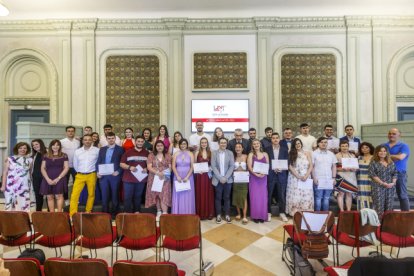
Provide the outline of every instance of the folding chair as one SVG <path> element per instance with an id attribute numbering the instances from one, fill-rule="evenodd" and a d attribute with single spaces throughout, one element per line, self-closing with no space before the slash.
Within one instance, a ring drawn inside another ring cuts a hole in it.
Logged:
<path id="1" fill-rule="evenodd" d="M 63 276 L 76 276 L 83 275 L 92 276 L 96 275 L 103 276 L 108 276 L 112 274 L 110 269 L 106 261 L 101 259 L 72 259 L 54 258 L 50 258 L 45 261 L 44 267 L 44 276 L 57 276 L 55 275 Z"/>
<path id="2" fill-rule="evenodd" d="M 42 274 L 42 268 L 40 263 L 37 259 L 33 258 L 8 258 L 4 259 L 4 267 L 9 270 L 11 275 L 26 276 L 34 276 L 36 275 L 41 276 Z"/>
<path id="3" fill-rule="evenodd" d="M 0 244 L 8 246 L 18 246 L 20 253 L 22 252 L 20 246 L 29 244 L 31 248 L 34 239 L 39 235 L 33 233 L 31 226 L 30 218 L 28 213 L 24 211 L 0 211 Z"/>
<path id="4" fill-rule="evenodd" d="M 56 257 L 62 257 L 62 252 L 61 247 L 68 245 L 70 246 L 70 255 L 72 255 L 72 244 L 74 240 L 75 235 L 70 222 L 70 218 L 68 213 L 58 212 L 34 212 L 32 215 L 32 220 L 33 226 L 35 233 L 40 234 L 40 237 L 35 240 L 35 244 L 39 244 L 43 246 L 55 249 L 55 253 Z M 58 247 L 60 250 L 60 256 L 58 256 L 57 249 Z"/>
<path id="5" fill-rule="evenodd" d="M 133 250 L 142 250 L 150 248 L 156 248 L 156 260 L 157 258 L 157 242 L 159 235 L 156 224 L 156 218 L 153 214 L 135 213 L 121 213 L 116 216 L 116 224 L 117 234 L 118 238 L 116 244 L 116 261 L 118 258 L 118 247 L 122 247 L 126 249 L 127 260 L 128 258 L 128 249 L 131 249 L 131 261 L 133 257 L 132 249 Z"/>
<path id="6" fill-rule="evenodd" d="M 113 266 L 113 276 L 133 276 L 138 275 L 173 276 L 185 276 L 185 272 L 177 268 L 176 264 L 169 262 L 160 262 L 156 263 L 146 262 L 121 261 L 120 261 L 117 261 Z"/>

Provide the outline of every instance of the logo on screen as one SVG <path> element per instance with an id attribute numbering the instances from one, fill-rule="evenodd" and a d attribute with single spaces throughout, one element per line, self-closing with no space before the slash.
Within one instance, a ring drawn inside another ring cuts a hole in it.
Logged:
<path id="1" fill-rule="evenodd" d="M 225 105 L 220 105 L 216 106 L 214 105 L 213 107 L 215 112 L 223 112 L 225 108 Z"/>

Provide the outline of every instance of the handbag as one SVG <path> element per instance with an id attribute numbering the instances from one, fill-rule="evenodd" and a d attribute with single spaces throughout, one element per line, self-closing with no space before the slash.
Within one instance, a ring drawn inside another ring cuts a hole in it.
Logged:
<path id="1" fill-rule="evenodd" d="M 358 193 L 358 187 L 354 185 L 341 176 L 337 174 L 335 178 L 336 181 L 335 188 L 340 191 L 354 194 L 357 193 Z"/>
<path id="2" fill-rule="evenodd" d="M 327 224 L 332 214 L 333 213 L 329 212 L 326 218 L 324 223 L 319 231 L 312 231 L 311 228 L 306 220 L 306 217 L 302 214 L 303 221 L 305 224 L 308 232 L 305 235 L 305 239 L 302 244 L 302 256 L 307 259 L 320 259 L 327 258 L 329 254 L 328 241 L 327 237 L 325 235 Z"/>

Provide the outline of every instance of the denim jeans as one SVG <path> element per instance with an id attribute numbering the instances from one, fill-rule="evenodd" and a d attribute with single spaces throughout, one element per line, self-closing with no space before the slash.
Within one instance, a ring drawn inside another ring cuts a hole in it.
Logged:
<path id="1" fill-rule="evenodd" d="M 400 172 L 398 172 L 398 176 L 396 185 L 396 189 L 398 197 L 399 198 L 401 211 L 409 211 L 410 209 L 410 205 L 408 196 L 407 185 L 407 173 L 404 171 Z"/>
<path id="2" fill-rule="evenodd" d="M 223 184 L 219 182 L 215 188 L 215 203 L 216 215 L 221 215 L 222 211 L 222 198 L 224 201 L 224 211 L 225 215 L 230 215 L 230 196 L 232 187 L 232 183 L 227 183 Z"/>
<path id="3" fill-rule="evenodd" d="M 314 187 L 314 210 L 317 211 L 328 211 L 329 209 L 329 202 L 330 196 L 333 190 L 331 189 L 319 189 L 316 187 L 318 186 Z"/>
<path id="4" fill-rule="evenodd" d="M 124 182 L 124 212 L 131 213 L 140 212 L 141 210 L 141 204 L 142 194 L 146 184 L 145 182 L 133 183 L 128 182 Z"/>

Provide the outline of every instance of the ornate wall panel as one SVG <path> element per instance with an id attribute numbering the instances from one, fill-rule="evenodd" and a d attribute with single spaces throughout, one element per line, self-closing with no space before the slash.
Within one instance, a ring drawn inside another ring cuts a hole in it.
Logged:
<path id="1" fill-rule="evenodd" d="M 155 131 L 158 127 L 160 122 L 160 86 L 159 81 L 160 77 L 159 60 L 157 56 L 149 55 L 144 56 L 109 56 L 106 62 L 106 122 L 112 124 L 116 133 L 122 137 L 123 131 L 126 127 L 132 127 L 135 133 L 141 132 L 144 127 L 148 127 Z"/>
<path id="2" fill-rule="evenodd" d="M 336 98 L 336 63 L 335 56 L 331 54 L 287 54 L 282 57 L 281 75 L 282 85 L 282 122 L 283 128 L 289 127 L 296 131 L 300 124 L 306 122 L 310 124 L 312 129 L 311 134 L 318 138 L 322 133 L 324 124 L 331 124 L 336 128 L 337 117 Z"/>
<path id="3" fill-rule="evenodd" d="M 193 59 L 193 90 L 235 90 L 246 89 L 248 88 L 247 75 L 247 53 L 239 52 L 234 52 L 230 53 L 195 53 Z"/>

